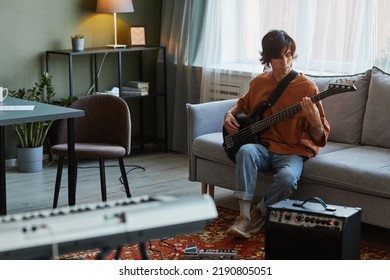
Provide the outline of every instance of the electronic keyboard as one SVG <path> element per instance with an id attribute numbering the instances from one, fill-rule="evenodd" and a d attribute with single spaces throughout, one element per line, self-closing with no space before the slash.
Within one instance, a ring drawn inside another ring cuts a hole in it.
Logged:
<path id="1" fill-rule="evenodd" d="M 140 243 L 150 240 L 199 231 L 213 219 L 218 216 L 215 204 L 212 198 L 207 195 L 174 197 L 166 196 L 142 196 L 105 202 L 68 206 L 47 210 L 33 211 L 24 213 L 0 216 L 0 259 L 43 259 L 58 258 L 59 254 L 89 249 L 95 249 L 114 248 L 125 244 Z"/>

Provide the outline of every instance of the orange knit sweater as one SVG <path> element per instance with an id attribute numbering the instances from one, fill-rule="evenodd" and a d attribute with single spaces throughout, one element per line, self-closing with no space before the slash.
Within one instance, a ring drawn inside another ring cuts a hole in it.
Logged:
<path id="1" fill-rule="evenodd" d="M 260 142 L 268 145 L 269 151 L 281 154 L 297 154 L 309 158 L 317 155 L 319 148 L 325 146 L 329 134 L 330 128 L 328 121 L 326 120 L 324 111 L 321 102 L 317 102 L 316 105 L 319 111 L 324 130 L 324 137 L 317 144 L 312 138 L 310 132 L 311 127 L 305 116 L 301 111 L 275 124 L 263 132 L 260 136 Z M 267 101 L 276 87 L 278 83 L 273 77 L 271 72 L 265 72 L 258 75 L 251 80 L 248 93 L 239 99 L 237 104 L 240 111 L 244 111 L 247 115 L 251 115 L 259 105 Z M 288 86 L 283 92 L 277 102 L 263 113 L 263 118 L 273 115 L 290 107 L 301 102 L 302 98 L 306 96 L 310 97 L 318 93 L 318 89 L 314 82 L 310 80 L 302 74 L 299 74 Z"/>

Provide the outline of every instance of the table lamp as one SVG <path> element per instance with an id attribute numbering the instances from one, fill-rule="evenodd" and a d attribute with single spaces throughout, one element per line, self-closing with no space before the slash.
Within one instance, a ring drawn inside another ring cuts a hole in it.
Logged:
<path id="1" fill-rule="evenodd" d="M 114 15 L 114 31 L 115 41 L 113 45 L 107 45 L 107 47 L 120 48 L 125 48 L 126 46 L 127 45 L 123 45 L 117 44 L 117 30 L 116 17 L 116 13 L 133 12 L 134 12 L 134 8 L 133 5 L 132 0 L 98 0 L 97 3 L 96 10 L 97 12 L 106 13 L 113 13 Z"/>

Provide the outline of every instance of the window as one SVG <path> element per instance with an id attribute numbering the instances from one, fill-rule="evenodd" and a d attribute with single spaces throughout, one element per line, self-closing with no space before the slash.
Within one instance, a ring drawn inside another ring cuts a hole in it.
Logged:
<path id="1" fill-rule="evenodd" d="M 245 43 L 245 49 L 241 57 L 240 63 L 258 63 L 262 35 L 272 29 L 284 29 L 296 40 L 298 59 L 295 63 L 296 68 L 313 72 L 326 72 L 351 73 L 357 71 L 363 71 L 380 62 L 388 62 L 390 50 L 390 23 L 387 19 L 390 8 L 390 1 L 384 0 L 368 0 L 364 1 L 354 0 L 291 0 L 287 1 L 281 0 L 246 0 L 240 17 L 245 19 L 244 27 L 240 40 Z"/>
<path id="2" fill-rule="evenodd" d="M 204 44 L 202 60 L 199 64 L 202 69 L 202 86 L 201 100 L 210 100 L 211 92 L 218 92 L 218 86 L 235 85 L 243 80 L 243 76 L 247 79 L 261 72 L 263 67 L 259 61 L 261 48 L 261 39 L 270 29 L 283 29 L 293 37 L 297 44 L 297 52 L 298 58 L 294 62 L 294 68 L 305 73 L 320 74 L 350 74 L 363 72 L 375 65 L 388 72 L 390 71 L 390 21 L 388 21 L 388 12 L 390 8 L 390 1 L 385 0 L 224 0 L 208 0 L 204 20 Z M 242 86 L 241 93 L 245 93 L 246 89 Z"/>

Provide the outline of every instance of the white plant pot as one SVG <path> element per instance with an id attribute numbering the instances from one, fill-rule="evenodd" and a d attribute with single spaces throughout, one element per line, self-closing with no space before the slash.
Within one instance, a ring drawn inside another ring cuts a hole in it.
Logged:
<path id="1" fill-rule="evenodd" d="M 27 148 L 21 148 L 17 147 L 18 170 L 25 173 L 34 173 L 42 171 L 43 165 L 43 146 L 39 146 L 41 147 Z"/>
<path id="2" fill-rule="evenodd" d="M 73 51 L 80 51 L 84 50 L 84 38 L 79 39 L 75 38 L 71 38 L 72 43 L 72 47 Z"/>

